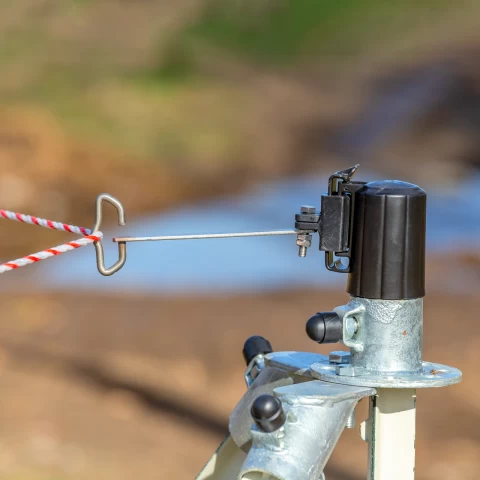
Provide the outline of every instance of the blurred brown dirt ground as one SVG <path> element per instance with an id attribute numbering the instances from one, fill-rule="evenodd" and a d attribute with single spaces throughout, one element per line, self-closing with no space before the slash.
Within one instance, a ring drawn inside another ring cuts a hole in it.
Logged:
<path id="1" fill-rule="evenodd" d="M 205 297 L 149 297 L 127 293 L 111 296 L 84 293 L 12 295 L 2 297 L 2 320 L 0 328 L 0 426 L 0 478 L 11 479 L 156 479 L 161 478 L 192 479 L 213 452 L 226 431 L 228 415 L 245 391 L 241 353 L 243 339 L 252 334 L 262 334 L 268 337 L 277 350 L 305 350 L 326 353 L 329 349 L 315 346 L 304 334 L 304 322 L 316 311 L 345 303 L 345 293 L 312 290 L 241 296 Z M 427 296 L 425 306 L 425 359 L 458 367 L 464 372 L 464 381 L 458 386 L 418 392 L 417 475 L 418 480 L 448 479 L 474 480 L 480 475 L 478 386 L 480 379 L 476 362 L 480 345 L 480 328 L 476 314 L 478 300 L 473 296 L 434 294 Z M 355 480 L 365 478 L 366 448 L 356 431 L 345 432 L 330 462 L 328 480 Z M 366 405 L 361 405 L 360 419 L 366 416 Z"/>

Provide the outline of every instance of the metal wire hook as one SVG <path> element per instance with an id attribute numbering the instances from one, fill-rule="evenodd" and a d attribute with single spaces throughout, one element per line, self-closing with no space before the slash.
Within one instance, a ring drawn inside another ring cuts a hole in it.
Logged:
<path id="1" fill-rule="evenodd" d="M 115 264 L 108 268 L 105 267 L 103 246 L 101 240 L 93 243 L 96 251 L 97 265 L 98 271 L 105 276 L 109 276 L 120 270 L 124 265 L 126 261 L 126 242 L 118 242 L 118 248 L 119 258 Z M 93 233 L 99 231 L 103 220 L 103 211 L 102 206 L 104 200 L 116 208 L 118 216 L 118 225 L 123 226 L 126 224 L 124 207 L 119 200 L 109 194 L 103 193 L 96 198 L 96 217 L 95 224 L 93 228 Z"/>

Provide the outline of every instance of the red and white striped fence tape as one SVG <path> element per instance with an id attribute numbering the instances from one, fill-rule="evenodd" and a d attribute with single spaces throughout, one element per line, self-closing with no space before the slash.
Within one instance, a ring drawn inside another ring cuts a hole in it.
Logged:
<path id="1" fill-rule="evenodd" d="M 74 250 L 93 243 L 100 240 L 103 236 L 103 232 L 91 232 L 91 230 L 85 228 L 44 219 L 0 209 L 0 218 L 41 226 L 45 228 L 83 235 L 84 237 L 61 245 L 56 247 L 47 249 L 40 252 L 23 257 L 0 265 L 0 274 L 52 257 Z"/>
<path id="2" fill-rule="evenodd" d="M 80 235 L 88 236 L 92 233 L 91 230 L 84 228 L 62 223 L 40 218 L 34 216 L 26 215 L 18 213 L 0 209 L 0 217 L 11 220 L 23 223 L 26 223 L 39 226 L 50 229 L 63 231 Z"/>

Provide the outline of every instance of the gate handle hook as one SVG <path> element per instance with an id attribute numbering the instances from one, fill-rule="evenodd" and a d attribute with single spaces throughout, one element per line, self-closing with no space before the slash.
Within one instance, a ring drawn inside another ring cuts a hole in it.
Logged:
<path id="1" fill-rule="evenodd" d="M 108 268 L 105 267 L 104 258 L 104 252 L 102 242 L 103 241 L 99 240 L 93 243 L 96 251 L 97 266 L 99 273 L 105 276 L 109 276 L 112 275 L 121 269 L 124 265 L 126 261 L 126 242 L 118 242 L 118 248 L 119 258 L 115 264 Z M 118 216 L 118 225 L 123 226 L 126 224 L 124 207 L 118 199 L 109 194 L 103 193 L 96 198 L 96 217 L 95 224 L 93 228 L 93 232 L 99 231 L 103 220 L 103 201 L 108 202 L 116 208 Z"/>

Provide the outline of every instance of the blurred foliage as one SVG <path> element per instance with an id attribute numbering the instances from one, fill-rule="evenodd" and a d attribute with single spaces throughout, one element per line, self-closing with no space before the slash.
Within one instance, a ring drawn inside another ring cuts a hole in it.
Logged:
<path id="1" fill-rule="evenodd" d="M 175 2 L 142 2 L 71 0 L 26 0 L 21 2 L 4 2 L 0 19 L 0 101 L 3 106 L 23 106 L 44 108 L 53 113 L 66 129 L 82 139 L 113 145 L 117 150 L 157 159 L 177 161 L 193 156 L 201 157 L 199 163 L 231 160 L 250 153 L 235 150 L 244 142 L 240 104 L 245 105 L 245 89 L 231 81 L 226 82 L 215 72 L 225 72 L 228 79 L 231 64 L 247 65 L 256 69 L 274 69 L 279 66 L 286 76 L 289 68 L 297 73 L 305 60 L 312 59 L 318 66 L 322 55 L 335 57 L 362 53 L 394 41 L 453 8 L 458 10 L 472 0 L 461 0 L 454 4 L 445 0 L 386 2 L 379 0 L 346 0 L 339 2 L 328 0 L 181 0 Z"/>
<path id="2" fill-rule="evenodd" d="M 307 53 L 334 55 L 346 53 L 352 54 L 357 53 L 372 42 L 388 40 L 388 36 L 398 34 L 421 23 L 429 21 L 429 17 L 437 15 L 453 4 L 445 0 L 404 0 L 400 2 L 387 2 L 380 0 L 345 0 L 338 2 L 327 0 L 263 0 L 256 2 L 210 0 L 204 14 L 184 33 L 194 39 L 201 38 L 248 57 L 270 63 L 293 63 Z"/>
<path id="3" fill-rule="evenodd" d="M 180 82 L 192 77 L 195 73 L 194 54 L 185 42 L 181 39 L 178 41 L 174 41 L 164 53 L 158 65 L 150 71 L 146 73 L 145 77 L 151 79 L 160 84 L 170 84 L 173 82 Z"/>

